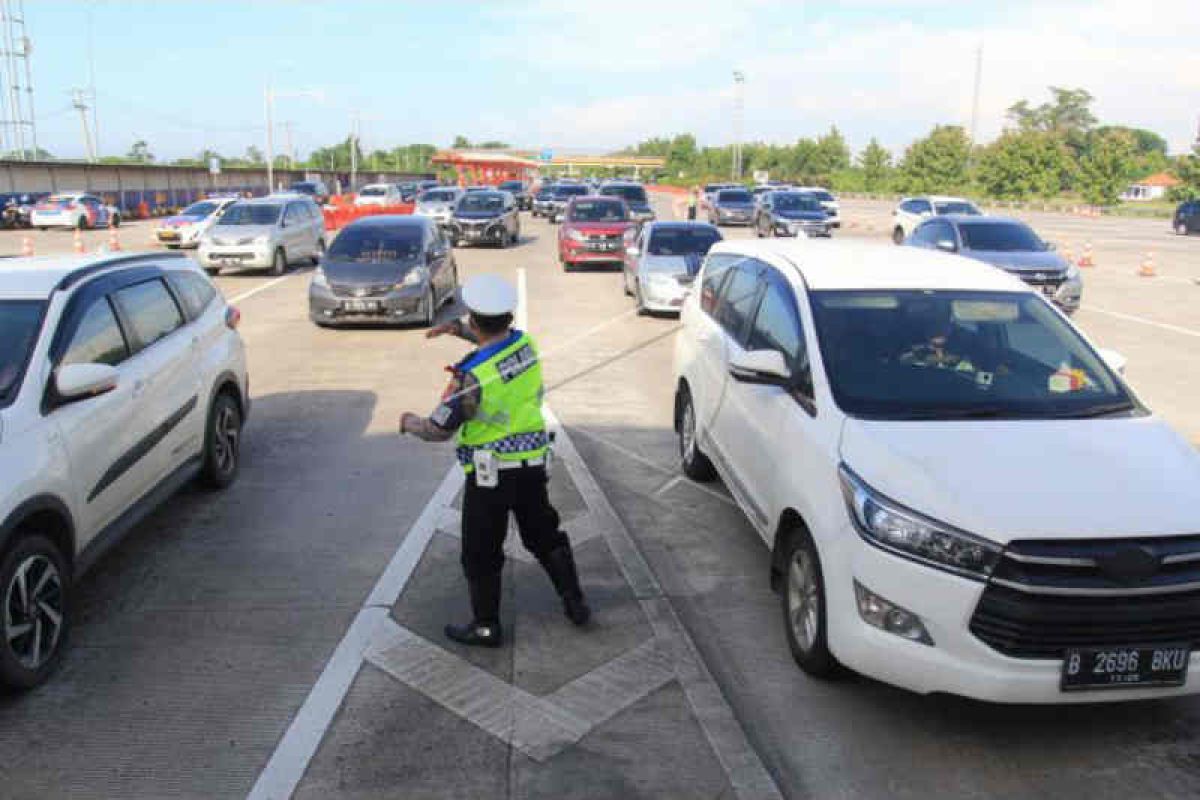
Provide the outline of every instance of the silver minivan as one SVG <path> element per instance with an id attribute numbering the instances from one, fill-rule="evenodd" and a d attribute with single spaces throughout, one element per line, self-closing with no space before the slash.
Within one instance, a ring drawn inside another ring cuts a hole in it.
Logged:
<path id="1" fill-rule="evenodd" d="M 276 275 L 284 275 L 289 265 L 307 260 L 317 264 L 326 247 L 323 215 L 319 207 L 308 197 L 293 195 L 239 201 L 228 208 L 220 220 L 206 232 L 199 243 L 198 258 L 201 265 L 209 274 L 216 274 L 224 267 L 266 269 Z"/>

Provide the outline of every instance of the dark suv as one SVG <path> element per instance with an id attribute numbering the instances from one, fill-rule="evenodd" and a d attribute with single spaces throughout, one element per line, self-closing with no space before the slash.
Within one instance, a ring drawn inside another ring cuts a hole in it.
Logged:
<path id="1" fill-rule="evenodd" d="M 1190 233 L 1200 232 L 1200 200 L 1192 200 L 1181 204 L 1177 208 L 1174 215 L 1173 228 L 1178 235 L 1186 235 Z"/>
<path id="2" fill-rule="evenodd" d="M 499 183 L 497 190 L 508 192 L 514 196 L 519 210 L 531 210 L 532 206 L 532 196 L 527 187 L 522 181 L 516 180 L 510 180 Z"/>

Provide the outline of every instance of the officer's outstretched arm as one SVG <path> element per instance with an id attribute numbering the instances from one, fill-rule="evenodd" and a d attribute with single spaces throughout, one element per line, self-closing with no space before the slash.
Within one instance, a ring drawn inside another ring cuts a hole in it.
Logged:
<path id="1" fill-rule="evenodd" d="M 455 319 L 451 321 L 431 328 L 426 333 L 426 338 L 435 338 L 442 335 L 453 335 L 472 343 L 478 343 L 478 340 L 461 319 Z"/>
<path id="2" fill-rule="evenodd" d="M 477 380 L 473 375 L 465 374 L 460 386 L 457 381 L 453 382 L 448 392 L 429 417 L 421 417 L 412 413 L 405 413 L 400 419 L 400 432 L 410 434 L 425 441 L 438 442 L 449 440 L 466 420 L 474 418 L 479 406 L 480 387 Z"/>

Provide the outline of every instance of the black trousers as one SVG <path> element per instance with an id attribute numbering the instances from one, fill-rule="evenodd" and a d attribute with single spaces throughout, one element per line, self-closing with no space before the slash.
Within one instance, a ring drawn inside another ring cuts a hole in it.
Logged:
<path id="1" fill-rule="evenodd" d="M 544 564 L 546 555 L 557 548 L 570 546 L 568 536 L 559 528 L 560 516 L 550 502 L 547 489 L 548 477 L 544 467 L 534 466 L 499 471 L 499 485 L 489 489 L 477 486 L 473 474 L 467 476 L 462 513 L 462 547 L 461 562 L 468 581 L 478 581 L 498 577 L 504 565 L 503 546 L 506 538 L 509 512 L 515 516 L 523 546 Z"/>
<path id="2" fill-rule="evenodd" d="M 696 206 L 689 204 L 687 212 L 687 220 L 691 221 L 696 219 Z"/>

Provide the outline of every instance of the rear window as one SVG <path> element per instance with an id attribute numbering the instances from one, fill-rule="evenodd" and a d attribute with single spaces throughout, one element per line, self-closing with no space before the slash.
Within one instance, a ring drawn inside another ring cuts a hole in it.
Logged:
<path id="1" fill-rule="evenodd" d="M 372 225 L 358 228 L 348 227 L 340 233 L 329 248 L 327 256 L 329 261 L 370 264 L 387 263 L 410 259 L 422 253 L 423 229 L 416 225 L 398 225 L 391 227 Z"/>
<path id="2" fill-rule="evenodd" d="M 653 230 L 647 247 L 649 255 L 660 256 L 673 256 L 693 254 L 705 255 L 714 243 L 722 240 L 721 233 L 710 227 L 700 227 L 682 228 L 660 227 Z"/>
<path id="3" fill-rule="evenodd" d="M 505 191 L 518 192 L 523 190 L 523 186 L 521 182 L 517 181 L 508 181 L 500 183 L 498 188 Z"/>
<path id="4" fill-rule="evenodd" d="M 590 191 L 588 187 L 579 185 L 567 185 L 565 186 L 558 186 L 555 190 L 559 196 L 580 196 L 588 194 Z"/>
<path id="5" fill-rule="evenodd" d="M 753 197 L 748 191 L 742 190 L 721 190 L 717 197 L 717 202 L 742 203 L 749 203 L 753 201 Z"/>
<path id="6" fill-rule="evenodd" d="M 360 196 L 385 196 L 387 193 L 387 188 L 383 186 L 366 186 L 360 192 Z"/>
<path id="7" fill-rule="evenodd" d="M 596 200 L 575 201 L 572 207 L 571 219 L 575 221 L 596 222 L 615 222 L 628 220 L 624 203 L 618 201 Z"/>
<path id="8" fill-rule="evenodd" d="M 981 212 L 971 203 L 964 201 L 935 202 L 935 213 L 939 215 L 961 214 L 968 215 L 981 215 Z"/>
<path id="9" fill-rule="evenodd" d="M 992 223 L 973 222 L 958 225 L 966 249 L 981 251 L 1044 251 L 1046 246 L 1033 231 L 1023 224 L 990 222 Z"/>
<path id="10" fill-rule="evenodd" d="M 643 187 L 639 186 L 607 186 L 601 188 L 599 194 L 606 196 L 620 197 L 628 202 L 635 203 L 647 203 L 647 196 Z"/>
<path id="11" fill-rule="evenodd" d="M 418 199 L 422 202 L 450 202 L 456 199 L 457 194 L 449 190 L 430 190 L 422 194 Z"/>

